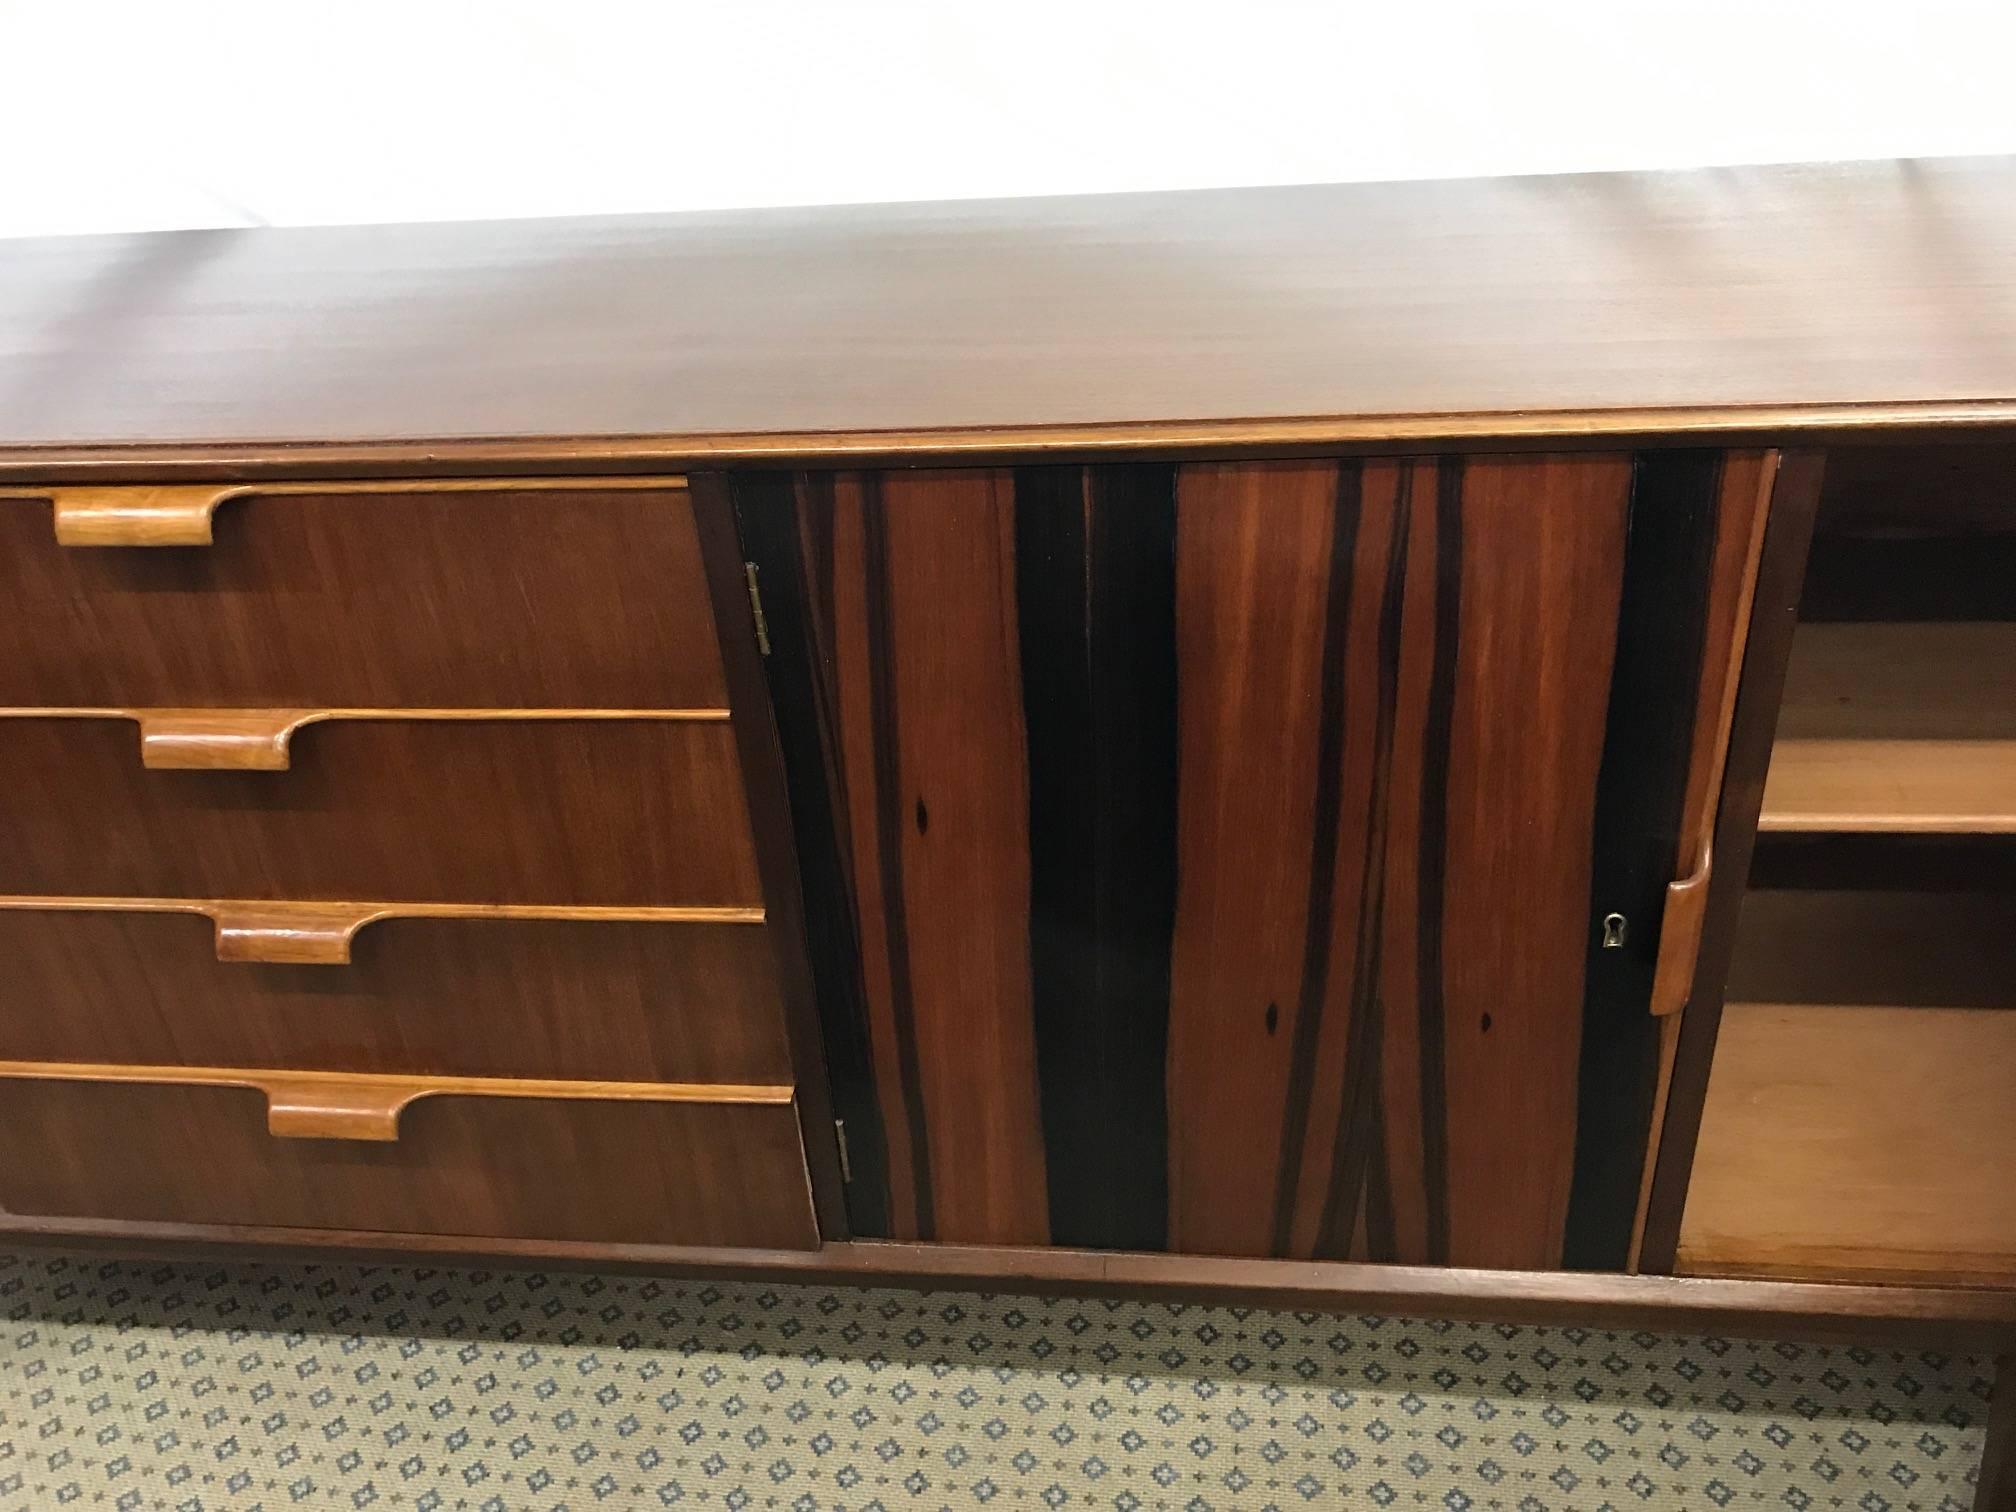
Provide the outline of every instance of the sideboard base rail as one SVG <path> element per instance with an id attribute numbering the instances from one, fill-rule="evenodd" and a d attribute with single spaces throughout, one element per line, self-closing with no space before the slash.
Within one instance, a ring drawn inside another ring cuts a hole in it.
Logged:
<path id="1" fill-rule="evenodd" d="M 2016 1291 L 1547 1271 L 1516 1271 L 876 1241 L 829 1242 L 817 1250 L 786 1251 L 531 1240 L 488 1240 L 458 1236 L 35 1217 L 0 1213 L 0 1245 L 163 1259 L 264 1263 L 312 1261 L 609 1270 L 814 1284 L 850 1284 L 1034 1295 L 1139 1296 L 1209 1305 L 1659 1331 L 1826 1342 L 1890 1342 L 1987 1354 L 2016 1354 Z"/>

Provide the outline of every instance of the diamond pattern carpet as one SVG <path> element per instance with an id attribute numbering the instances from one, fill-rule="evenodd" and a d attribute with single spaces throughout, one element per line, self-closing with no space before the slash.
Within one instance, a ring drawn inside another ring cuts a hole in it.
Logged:
<path id="1" fill-rule="evenodd" d="M 1990 1362 L 1938 1353 L 1121 1302 L 600 1276 L 320 1265 L 166 1264 L 0 1253 L 0 1509 L 586 1509 L 1091 1509 L 1379 1508 L 1545 1512 L 1589 1508 L 1768 1508 L 1965 1512 L 1982 1451 Z"/>

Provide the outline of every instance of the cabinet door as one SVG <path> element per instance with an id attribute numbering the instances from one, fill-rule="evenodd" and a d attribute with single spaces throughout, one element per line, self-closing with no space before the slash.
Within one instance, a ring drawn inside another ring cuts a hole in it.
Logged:
<path id="1" fill-rule="evenodd" d="M 1653 1106 L 1659 1043 L 1647 1002 L 1664 885 L 1677 874 L 1702 666 L 1729 651 L 1737 605 L 1713 580 L 1756 536 L 1767 465 L 1760 455 L 1582 453 L 745 476 L 735 486 L 745 539 L 762 575 L 838 1105 L 846 1121 L 854 1231 L 904 1238 L 1531 1267 L 1560 1265 L 1578 1223 L 1621 1264 Z M 1591 973 L 1610 912 L 1625 913 L 1629 972 Z"/>

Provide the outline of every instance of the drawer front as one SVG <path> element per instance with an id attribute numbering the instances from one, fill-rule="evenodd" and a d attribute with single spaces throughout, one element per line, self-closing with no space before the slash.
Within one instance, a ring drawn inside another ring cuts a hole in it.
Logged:
<path id="1" fill-rule="evenodd" d="M 0 707 L 306 707 L 689 708 L 725 706 L 727 693 L 691 504 L 676 479 L 641 488 L 601 479 L 589 487 L 524 484 L 285 486 L 228 497 L 216 505 L 211 544 L 164 548 L 59 546 L 50 498 L 0 497 Z M 58 499 L 129 498 L 137 537 L 150 499 L 187 506 L 187 493 L 141 488 L 59 491 Z"/>
<path id="2" fill-rule="evenodd" d="M 117 720 L 0 717 L 0 894 L 130 897 L 438 901 L 623 906 L 762 906 L 748 812 L 732 729 L 727 722 L 668 719 L 346 720 L 312 726 L 296 737 L 287 771 L 151 771 L 143 768 L 132 724 Z"/>
<path id="3" fill-rule="evenodd" d="M 256 964 L 218 960 L 209 919 L 178 913 L 0 907 L 0 1060 L 296 1068 L 304 1070 L 709 1083 L 789 1083 L 792 1076 L 772 939 L 763 925 L 572 919 L 395 918 L 373 923 L 355 936 L 346 965 Z"/>
<path id="4" fill-rule="evenodd" d="M 474 1096 L 426 1096 L 405 1109 L 395 1142 L 276 1137 L 268 1132 L 262 1094 L 237 1087 L 0 1079 L 0 1208 L 25 1216 L 469 1236 L 473 1238 L 808 1249 L 818 1242 L 795 1111 L 789 1104 L 747 1105 Z"/>

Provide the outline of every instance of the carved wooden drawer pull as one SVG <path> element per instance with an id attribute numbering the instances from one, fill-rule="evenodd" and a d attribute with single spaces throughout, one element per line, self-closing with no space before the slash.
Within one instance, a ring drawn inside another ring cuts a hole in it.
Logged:
<path id="1" fill-rule="evenodd" d="M 353 938 L 363 926 L 388 916 L 388 910 L 367 903 L 251 902 L 215 903 L 208 910 L 215 927 L 216 958 L 223 962 L 341 965 L 350 963 Z"/>
<path id="2" fill-rule="evenodd" d="M 217 506 L 244 489 L 203 485 L 84 487 L 54 491 L 55 532 L 58 543 L 64 546 L 199 546 L 212 544 L 212 520 Z"/>
<path id="3" fill-rule="evenodd" d="M 1658 1017 L 1675 1013 L 1685 1006 L 1690 995 L 1701 944 L 1712 869 L 1712 847 L 1704 845 L 1699 865 L 1689 877 L 1668 884 L 1650 1002 L 1651 1012 Z"/>
<path id="4" fill-rule="evenodd" d="M 269 1133 L 282 1138 L 327 1138 L 387 1142 L 398 1139 L 400 1114 L 415 1100 L 436 1095 L 736 1104 L 790 1104 L 795 1090 L 789 1085 L 702 1084 L 447 1077 L 260 1069 L 0 1061 L 0 1078 L 250 1088 L 267 1097 Z"/>
<path id="5" fill-rule="evenodd" d="M 725 722 L 732 717 L 727 708 L 656 709 L 304 708 L 0 708 L 0 718 L 129 719 L 139 726 L 141 765 L 150 770 L 283 771 L 290 769 L 293 737 L 304 727 L 322 722 L 360 720 L 436 722 L 459 721 L 471 722 L 643 720 Z"/>
<path id="6" fill-rule="evenodd" d="M 73 911 L 199 914 L 213 920 L 217 958 L 224 962 L 288 965 L 348 965 L 355 936 L 367 925 L 393 919 L 481 919 L 733 924 L 762 924 L 767 916 L 761 907 L 695 906 L 618 907 L 497 904 L 401 903 L 296 900 L 212 900 L 58 897 L 0 895 L 0 907 Z"/>
<path id="7" fill-rule="evenodd" d="M 161 709 L 132 711 L 140 731 L 142 765 L 152 770 L 286 770 L 289 766 L 292 734 L 303 724 L 320 716 L 306 710 L 197 710 Z"/>
<path id="8" fill-rule="evenodd" d="M 44 489 L 3 488 L 0 493 L 51 499 L 57 543 L 66 547 L 183 547 L 212 545 L 214 514 L 225 502 L 246 496 L 333 495 L 569 490 L 675 490 L 687 486 L 681 477 L 403 479 L 332 482 L 202 483 L 158 485 L 69 486 Z"/>
<path id="9" fill-rule="evenodd" d="M 373 923 L 398 918 L 642 919 L 666 922 L 759 923 L 765 918 L 763 909 L 711 907 L 629 909 L 580 907 L 550 908 L 517 905 L 393 904 L 303 901 L 246 901 L 217 901 L 201 906 L 215 924 L 217 959 L 228 963 L 343 965 L 350 962 L 353 941 L 360 930 Z"/>

